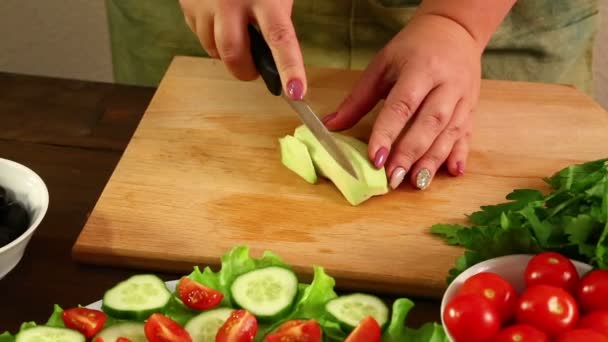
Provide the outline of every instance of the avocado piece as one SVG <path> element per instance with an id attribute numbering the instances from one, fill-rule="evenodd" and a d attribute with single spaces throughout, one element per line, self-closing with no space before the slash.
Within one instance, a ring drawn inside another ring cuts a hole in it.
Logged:
<path id="1" fill-rule="evenodd" d="M 306 126 L 302 125 L 297 127 L 294 133 L 294 137 L 298 139 L 307 146 L 314 165 L 318 173 L 331 180 L 351 205 L 356 206 L 374 196 L 381 195 L 388 192 L 388 182 L 384 168 L 378 169 L 371 163 L 367 157 L 367 145 L 359 140 L 340 133 L 331 133 L 335 138 L 338 145 L 344 152 L 347 157 L 351 162 L 357 174 L 359 179 L 355 179 L 334 160 L 312 133 Z"/>
<path id="2" fill-rule="evenodd" d="M 317 181 L 317 175 L 306 145 L 296 138 L 290 135 L 287 135 L 279 139 L 281 155 L 281 160 L 284 166 L 300 176 L 306 181 L 311 184 L 315 184 Z"/>

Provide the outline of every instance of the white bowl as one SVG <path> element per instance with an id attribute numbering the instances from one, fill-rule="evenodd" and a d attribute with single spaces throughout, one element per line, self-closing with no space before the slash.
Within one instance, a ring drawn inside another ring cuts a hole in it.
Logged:
<path id="1" fill-rule="evenodd" d="M 0 280 L 14 268 L 22 258 L 25 250 L 33 234 L 45 216 L 48 208 L 49 200 L 48 190 L 42 179 L 34 172 L 25 166 L 10 160 L 0 158 L 0 184 L 6 191 L 9 198 L 17 200 L 24 206 L 30 217 L 30 225 L 27 230 L 14 240 L 0 249 Z"/>
<path id="2" fill-rule="evenodd" d="M 441 307 L 441 321 L 449 340 L 453 341 L 443 319 L 443 314 L 446 306 L 455 296 L 465 281 L 472 276 L 481 272 L 492 272 L 501 276 L 511 283 L 518 294 L 521 294 L 525 288 L 525 281 L 524 276 L 527 263 L 535 256 L 526 254 L 515 254 L 489 259 L 474 265 L 470 267 L 456 277 L 448 287 L 442 298 Z M 591 265 L 573 260 L 572 261 L 580 277 L 593 269 Z"/>

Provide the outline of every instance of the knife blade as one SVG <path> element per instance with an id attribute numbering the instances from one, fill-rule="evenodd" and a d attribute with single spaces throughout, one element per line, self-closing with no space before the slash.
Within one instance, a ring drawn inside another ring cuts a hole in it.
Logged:
<path id="1" fill-rule="evenodd" d="M 250 45 L 253 59 L 257 69 L 271 94 L 282 97 L 296 113 L 300 119 L 308 128 L 332 158 L 346 171 L 357 180 L 358 176 L 353 166 L 342 150 L 339 147 L 334 138 L 307 103 L 303 100 L 295 101 L 287 97 L 282 90 L 282 86 L 280 77 L 270 49 L 262 35 L 253 25 L 249 24 L 248 29 L 250 37 Z"/>

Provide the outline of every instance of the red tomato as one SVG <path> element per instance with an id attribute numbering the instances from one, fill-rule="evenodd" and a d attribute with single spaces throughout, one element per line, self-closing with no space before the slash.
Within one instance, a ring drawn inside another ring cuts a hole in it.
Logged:
<path id="1" fill-rule="evenodd" d="M 253 341 L 257 333 L 258 325 L 255 316 L 246 310 L 234 310 L 225 323 L 221 326 L 216 336 L 216 342 L 249 342 Z"/>
<path id="2" fill-rule="evenodd" d="M 148 341 L 153 342 L 191 342 L 192 340 L 188 332 L 177 323 L 168 317 L 158 313 L 153 313 L 147 320 L 144 326 L 145 335 Z"/>
<path id="3" fill-rule="evenodd" d="M 538 329 L 530 325 L 524 324 L 518 324 L 505 328 L 499 332 L 494 342 L 549 342 L 549 338 L 545 333 Z"/>
<path id="4" fill-rule="evenodd" d="M 381 328 L 375 319 L 371 316 L 368 316 L 361 320 L 359 324 L 349 335 L 344 342 L 380 342 L 382 333 Z"/>
<path id="5" fill-rule="evenodd" d="M 466 342 L 489 341 L 497 334 L 500 328 L 500 317 L 497 311 L 490 301 L 480 295 L 472 294 L 467 294 L 463 295 L 458 295 L 447 304 L 443 316 L 446 327 L 453 338 L 456 342 Z"/>
<path id="6" fill-rule="evenodd" d="M 531 325 L 543 331 L 550 337 L 554 337 L 574 327 L 577 323 L 579 316 L 578 308 L 575 299 L 567 292 L 563 289 L 558 287 L 546 285 L 537 285 L 530 288 L 526 289 L 520 297 L 516 313 L 516 318 L 517 322 Z"/>
<path id="7" fill-rule="evenodd" d="M 107 315 L 103 312 L 99 310 L 90 309 L 82 307 L 78 307 L 65 310 L 61 314 L 64 325 L 69 328 L 80 331 L 87 339 L 91 338 L 99 332 L 103 327 L 107 319 Z"/>
<path id="8" fill-rule="evenodd" d="M 556 340 L 556 342 L 608 342 L 608 338 L 601 334 L 593 330 L 589 329 L 574 329 L 565 332 L 559 336 Z"/>
<path id="9" fill-rule="evenodd" d="M 117 342 L 131 342 L 131 340 L 127 338 L 123 337 L 118 337 L 116 341 Z"/>
<path id="10" fill-rule="evenodd" d="M 569 258 L 555 252 L 543 252 L 533 257 L 529 262 L 525 270 L 525 282 L 527 288 L 537 285 L 549 285 L 562 288 L 572 294 L 575 293 L 579 278 L 576 268 Z"/>
<path id="11" fill-rule="evenodd" d="M 582 317 L 581 318 L 578 323 L 577 328 L 588 328 L 599 332 L 608 337 L 608 309 L 603 311 L 595 311 L 588 314 Z"/>
<path id="12" fill-rule="evenodd" d="M 187 277 L 182 277 L 179 283 L 178 288 L 179 297 L 185 305 L 193 309 L 200 310 L 204 310 L 212 308 L 220 304 L 223 298 L 223 294 L 219 291 L 205 286 Z"/>
<path id="13" fill-rule="evenodd" d="M 459 295 L 466 294 L 478 294 L 483 296 L 493 304 L 497 310 L 503 322 L 510 320 L 515 310 L 517 303 L 517 295 L 515 290 L 509 282 L 497 274 L 490 272 L 481 272 L 467 279 L 458 292 Z"/>
<path id="14" fill-rule="evenodd" d="M 284 323 L 273 333 L 266 335 L 266 342 L 318 342 L 322 341 L 322 331 L 320 326 L 314 318 L 306 321 L 302 320 L 292 320 Z"/>
<path id="15" fill-rule="evenodd" d="M 579 284 L 576 294 L 577 299 L 582 311 L 587 313 L 600 310 L 608 310 L 608 270 L 594 270 L 583 276 Z"/>

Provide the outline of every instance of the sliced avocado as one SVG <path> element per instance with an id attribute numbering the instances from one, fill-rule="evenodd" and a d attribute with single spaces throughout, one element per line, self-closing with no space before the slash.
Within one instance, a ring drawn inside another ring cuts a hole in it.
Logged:
<path id="1" fill-rule="evenodd" d="M 318 173 L 331 180 L 351 205 L 355 206 L 360 204 L 373 196 L 384 194 L 388 192 L 388 183 L 384 168 L 376 169 L 367 157 L 367 148 L 366 144 L 356 139 L 340 133 L 332 133 L 336 139 L 338 146 L 342 149 L 353 165 L 357 174 L 359 179 L 355 179 L 338 164 L 327 152 L 306 126 L 302 125 L 295 129 L 294 136 L 306 145 Z"/>
<path id="2" fill-rule="evenodd" d="M 300 176 L 309 183 L 314 184 L 317 182 L 317 177 L 316 172 L 306 145 L 302 142 L 291 135 L 288 135 L 279 139 L 282 162 L 286 167 Z"/>

